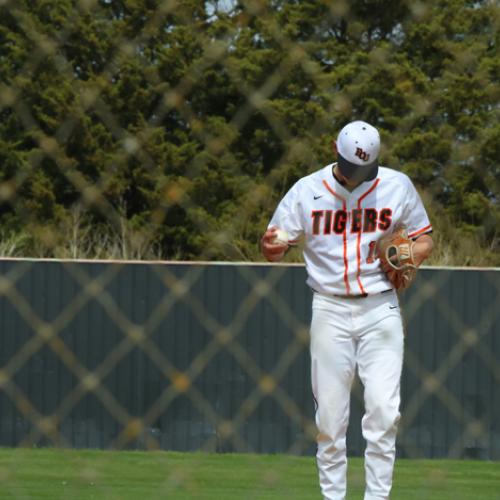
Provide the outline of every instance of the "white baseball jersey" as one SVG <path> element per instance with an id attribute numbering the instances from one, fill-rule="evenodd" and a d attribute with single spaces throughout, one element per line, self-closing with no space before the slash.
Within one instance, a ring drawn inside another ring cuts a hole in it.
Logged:
<path id="1" fill-rule="evenodd" d="M 333 176 L 333 163 L 318 171 L 299 180 L 288 192 L 280 202 L 268 227 L 276 226 L 288 232 L 292 243 L 304 238 L 304 258 L 308 275 L 307 284 L 316 291 L 327 294 L 342 295 L 376 294 L 393 287 L 382 270 L 375 252 L 377 239 L 399 226 L 405 226 L 411 239 L 433 230 L 420 197 L 408 176 L 395 170 L 379 167 L 375 180 L 363 182 L 352 191 L 347 190 Z"/>

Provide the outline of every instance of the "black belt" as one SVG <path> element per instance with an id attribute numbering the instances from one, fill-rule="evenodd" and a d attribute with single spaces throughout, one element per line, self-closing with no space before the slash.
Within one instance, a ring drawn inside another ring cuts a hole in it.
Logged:
<path id="1" fill-rule="evenodd" d="M 369 294 L 365 293 L 364 294 L 352 295 L 345 295 L 333 294 L 332 296 L 340 298 L 344 298 L 355 299 L 365 298 L 369 296 Z M 382 294 L 387 293 L 392 291 L 394 289 L 388 289 L 378 293 Z M 374 295 L 379 295 L 377 294 L 371 294 Z"/>
<path id="2" fill-rule="evenodd" d="M 342 298 L 357 299 L 364 298 L 368 297 L 368 294 L 366 293 L 362 294 L 354 295 L 343 295 L 333 294 L 334 297 Z"/>

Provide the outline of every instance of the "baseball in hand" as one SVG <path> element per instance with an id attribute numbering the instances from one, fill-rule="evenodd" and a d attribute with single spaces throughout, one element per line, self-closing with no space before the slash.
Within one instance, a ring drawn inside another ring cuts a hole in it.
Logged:
<path id="1" fill-rule="evenodd" d="M 289 242 L 289 237 L 287 232 L 281 229 L 277 229 L 275 233 L 275 236 L 272 242 L 275 244 L 285 245 L 288 246 Z"/>

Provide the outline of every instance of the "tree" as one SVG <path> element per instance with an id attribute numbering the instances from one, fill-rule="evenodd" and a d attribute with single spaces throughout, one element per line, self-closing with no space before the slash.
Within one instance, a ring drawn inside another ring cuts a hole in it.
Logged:
<path id="1" fill-rule="evenodd" d="M 498 7 L 490 2 L 397 2 L 363 1 L 327 3 L 289 0 L 224 2 L 125 0 L 34 2 L 6 2 L 0 9 L 0 66 L 2 77 L 0 140 L 0 227 L 4 234 L 20 236 L 22 254 L 75 255 L 75 241 L 81 241 L 83 256 L 117 256 L 180 259 L 259 259 L 257 241 L 278 200 L 299 177 L 332 161 L 331 140 L 346 122 L 354 118 L 369 120 L 380 129 L 383 138 L 382 163 L 412 175 L 429 207 L 434 224 L 447 236 L 440 244 L 449 246 L 446 263 L 465 261 L 457 242 L 467 238 L 482 248 L 475 260 L 498 264 L 499 225 L 498 114 L 500 64 L 498 54 Z M 67 233 L 78 234 L 68 251 Z"/>

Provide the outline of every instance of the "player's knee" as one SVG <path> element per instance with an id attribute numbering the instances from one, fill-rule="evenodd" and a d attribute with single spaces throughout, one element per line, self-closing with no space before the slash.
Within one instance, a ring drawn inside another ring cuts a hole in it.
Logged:
<path id="1" fill-rule="evenodd" d="M 400 418 L 400 413 L 397 405 L 387 401 L 381 400 L 373 403 L 367 410 L 365 418 L 370 423 L 370 427 L 375 428 L 382 432 L 392 431 L 397 428 Z"/>
<path id="2" fill-rule="evenodd" d="M 382 421 L 384 430 L 396 431 L 398 425 L 400 420 L 400 412 L 396 409 L 391 409 L 384 412 L 383 413 Z"/>

